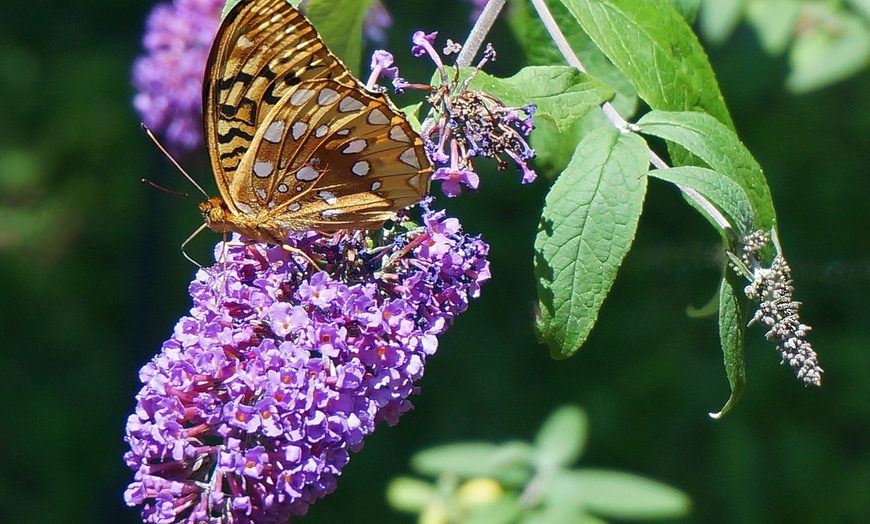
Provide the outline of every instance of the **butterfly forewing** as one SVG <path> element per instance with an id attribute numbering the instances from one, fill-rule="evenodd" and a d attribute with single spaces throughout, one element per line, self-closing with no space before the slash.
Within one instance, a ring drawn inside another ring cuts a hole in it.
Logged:
<path id="1" fill-rule="evenodd" d="M 288 230 L 376 229 L 399 209 L 414 204 L 427 193 L 432 169 L 420 137 L 384 94 L 369 92 L 324 45 L 311 24 L 284 0 L 241 0 L 223 21 L 209 57 L 204 88 L 204 111 L 206 138 L 214 172 L 224 202 L 214 199 L 200 206 L 209 226 L 218 231 L 233 230 L 260 241 L 281 242 Z"/>
<path id="2" fill-rule="evenodd" d="M 283 0 L 241 1 L 232 9 L 222 24 L 210 54 L 204 88 L 205 135 L 210 137 L 210 151 L 213 167 L 229 181 L 263 118 L 280 99 L 285 90 L 306 80 L 317 78 L 333 78 L 340 82 L 355 85 L 356 81 L 336 57 L 328 51 L 310 23 Z M 224 184 L 218 179 L 223 194 Z"/>
<path id="3" fill-rule="evenodd" d="M 413 204 L 427 193 L 430 167 L 420 139 L 404 118 L 387 105 L 382 96 L 374 96 L 330 80 L 306 82 L 284 94 L 285 98 L 267 116 L 239 167 L 238 174 L 250 173 L 254 176 L 237 176 L 231 189 L 231 198 L 239 202 L 255 203 L 252 211 L 266 210 L 280 226 L 289 229 L 329 229 L 377 227 L 397 209 Z"/>

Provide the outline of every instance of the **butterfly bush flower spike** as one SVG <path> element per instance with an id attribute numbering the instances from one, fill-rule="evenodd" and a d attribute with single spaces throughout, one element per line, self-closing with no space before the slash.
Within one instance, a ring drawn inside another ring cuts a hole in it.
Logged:
<path id="1" fill-rule="evenodd" d="M 459 81 L 459 69 L 454 67 L 453 74 L 448 73 L 440 54 L 435 47 L 436 34 L 419 31 L 412 36 L 412 54 L 417 57 L 428 55 L 440 73 L 441 85 L 435 87 L 419 84 L 412 84 L 397 76 L 392 80 L 397 93 L 409 89 L 421 89 L 431 91 L 427 99 L 434 109 L 434 119 L 423 123 L 422 134 L 430 157 L 438 167 L 432 175 L 432 180 L 443 180 L 442 189 L 447 196 L 458 196 L 463 186 L 474 191 L 478 188 L 479 178 L 472 163 L 475 158 L 484 157 L 497 159 L 499 170 L 507 168 L 509 158 L 522 173 L 522 183 L 531 183 L 537 175 L 527 164 L 536 155 L 525 139 L 534 127 L 535 104 L 530 104 L 520 107 L 508 107 L 497 97 L 469 88 L 470 82 L 488 61 L 495 59 L 495 50 L 488 44 L 482 59 L 467 79 Z M 449 39 L 444 49 L 444 55 L 457 54 L 462 47 Z"/>
<path id="2" fill-rule="evenodd" d="M 146 53 L 134 62 L 132 80 L 136 92 L 133 103 L 143 122 L 150 128 L 164 137 L 168 147 L 176 153 L 193 150 L 202 145 L 202 91 L 203 73 L 211 45 L 220 23 L 220 16 L 225 0 L 175 0 L 156 5 L 148 16 L 143 44 Z"/>
<path id="3" fill-rule="evenodd" d="M 350 452 L 358 450 L 379 421 L 393 425 L 411 406 L 409 396 L 417 391 L 427 358 L 437 351 L 439 337 L 479 293 L 481 284 L 489 279 L 488 246 L 478 238 L 463 233 L 457 220 L 427 209 L 420 227 L 401 218 L 392 229 L 369 234 L 348 232 L 325 235 L 312 232 L 291 235 L 286 242 L 318 262 L 319 268 L 300 266 L 307 263 L 281 247 L 242 243 L 236 238 L 214 250 L 220 266 L 199 271 L 189 288 L 193 303 L 189 315 L 181 318 L 159 354 L 139 372 L 143 385 L 125 432 L 130 447 L 124 460 L 137 474 L 125 493 L 126 503 L 141 506 L 145 523 L 278 523 L 305 512 L 311 503 L 333 491 Z"/>

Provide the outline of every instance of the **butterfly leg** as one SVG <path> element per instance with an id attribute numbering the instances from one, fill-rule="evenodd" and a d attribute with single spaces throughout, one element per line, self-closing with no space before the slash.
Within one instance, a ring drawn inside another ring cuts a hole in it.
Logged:
<path id="1" fill-rule="evenodd" d="M 309 269 L 319 269 L 319 265 L 306 253 L 298 248 L 285 244 L 281 244 L 282 248 L 290 253 L 302 256 L 306 260 L 307 260 L 309 265 Z"/>
<path id="2" fill-rule="evenodd" d="M 186 248 L 191 241 L 208 226 L 205 222 L 197 229 L 182 243 L 181 248 L 182 253 L 185 258 L 199 268 L 203 270 L 203 266 L 187 254 Z"/>

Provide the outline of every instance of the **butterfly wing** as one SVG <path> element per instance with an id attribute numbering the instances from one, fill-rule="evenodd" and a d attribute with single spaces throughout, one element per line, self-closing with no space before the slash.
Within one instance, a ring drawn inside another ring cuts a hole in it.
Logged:
<path id="1" fill-rule="evenodd" d="M 327 49 L 311 24 L 295 9 L 283 0 L 242 0 L 225 16 L 213 44 L 207 64 L 203 92 L 203 107 L 205 134 L 212 165 L 220 192 L 232 213 L 240 211 L 229 190 L 241 160 L 266 116 L 280 100 L 288 89 L 312 79 L 325 78 L 349 85 L 359 85 L 345 66 Z"/>
<path id="2" fill-rule="evenodd" d="M 266 116 L 254 136 L 229 187 L 229 194 L 238 202 L 257 202 L 253 207 L 267 210 L 268 219 L 277 229 L 306 230 L 364 229 L 378 227 L 397 210 L 419 201 L 428 191 L 432 168 L 419 135 L 413 131 L 405 117 L 393 109 L 385 97 L 342 84 L 334 80 L 311 80 L 290 88 Z"/>

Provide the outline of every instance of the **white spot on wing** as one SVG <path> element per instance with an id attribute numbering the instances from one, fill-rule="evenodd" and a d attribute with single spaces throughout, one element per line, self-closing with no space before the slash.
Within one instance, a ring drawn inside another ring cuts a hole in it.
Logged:
<path id="1" fill-rule="evenodd" d="M 390 119 L 379 109 L 376 108 L 369 112 L 367 118 L 367 122 L 372 125 L 385 125 L 389 123 Z"/>
<path id="2" fill-rule="evenodd" d="M 349 142 L 347 145 L 342 151 L 343 154 L 351 154 L 358 153 L 362 151 L 366 148 L 366 141 L 363 139 L 359 139 Z"/>
<path id="3" fill-rule="evenodd" d="M 244 213 L 248 213 L 249 214 L 253 213 L 253 210 L 250 205 L 244 202 L 236 202 L 236 206 Z"/>
<path id="4" fill-rule="evenodd" d="M 419 174 L 417 174 L 410 178 L 408 181 L 409 186 L 419 191 L 423 188 L 420 187 L 421 178 Z"/>
<path id="5" fill-rule="evenodd" d="M 305 122 L 298 121 L 293 123 L 291 127 L 291 135 L 294 140 L 298 140 L 304 135 L 308 128 L 308 124 Z"/>
<path id="6" fill-rule="evenodd" d="M 301 209 L 301 203 L 297 202 L 293 202 L 287 206 L 287 210 L 291 212 L 295 212 Z"/>
<path id="7" fill-rule="evenodd" d="M 266 196 L 266 192 L 264 188 L 260 187 L 255 190 L 257 197 L 261 200 L 265 200 Z"/>
<path id="8" fill-rule="evenodd" d="M 276 189 L 279 193 L 287 193 L 289 189 L 289 188 L 286 184 L 282 183 L 278 185 Z"/>
<path id="9" fill-rule="evenodd" d="M 400 154 L 399 159 L 404 163 L 416 169 L 420 169 L 420 166 L 415 149 L 413 148 L 408 148 Z"/>
<path id="10" fill-rule="evenodd" d="M 322 124 L 316 128 L 314 133 L 315 137 L 320 138 L 321 138 L 327 134 L 329 129 L 328 125 L 324 124 Z"/>
<path id="11" fill-rule="evenodd" d="M 360 177 L 364 176 L 369 172 L 370 168 L 370 164 L 366 161 L 362 160 L 364 161 L 359 161 L 354 164 L 351 168 L 352 173 Z"/>
<path id="12" fill-rule="evenodd" d="M 372 183 L 370 188 L 372 192 L 373 191 L 376 191 L 380 189 L 382 185 L 383 184 L 379 181 L 376 181 Z"/>
<path id="13" fill-rule="evenodd" d="M 344 113 L 358 111 L 364 108 L 365 106 L 362 102 L 350 96 L 346 96 L 340 101 L 339 106 L 339 111 Z"/>
<path id="14" fill-rule="evenodd" d="M 319 197 L 324 200 L 325 203 L 329 205 L 335 205 L 337 202 L 337 197 L 335 193 L 330 191 L 323 190 L 318 193 Z"/>
<path id="15" fill-rule="evenodd" d="M 337 100 L 339 96 L 338 92 L 330 88 L 323 88 L 318 95 L 318 104 L 322 106 L 326 106 L 331 104 Z"/>
<path id="16" fill-rule="evenodd" d="M 339 215 L 341 211 L 337 209 L 327 209 L 321 212 L 321 217 L 324 219 L 330 219 L 334 218 Z"/>
<path id="17" fill-rule="evenodd" d="M 290 104 L 294 106 L 300 106 L 304 104 L 311 99 L 315 92 L 309 89 L 299 89 L 290 96 Z"/>
<path id="18" fill-rule="evenodd" d="M 254 43 L 251 39 L 244 35 L 242 35 L 238 38 L 237 43 L 237 47 L 241 48 L 242 49 L 249 47 Z"/>
<path id="19" fill-rule="evenodd" d="M 277 120 L 270 123 L 267 127 L 263 135 L 263 139 L 269 142 L 273 143 L 277 143 L 281 140 L 285 127 L 285 122 L 281 120 Z"/>
<path id="20" fill-rule="evenodd" d="M 349 135 L 350 131 L 350 129 L 342 129 L 338 131 L 335 134 L 339 136 L 345 136 Z"/>
<path id="21" fill-rule="evenodd" d="M 410 142 L 410 138 L 401 127 L 402 126 L 396 125 L 390 129 L 390 138 L 395 141 L 405 143 Z"/>
<path id="22" fill-rule="evenodd" d="M 260 178 L 268 178 L 272 173 L 274 169 L 274 164 L 270 161 L 256 161 L 253 167 L 253 171 L 256 176 Z"/>
<path id="23" fill-rule="evenodd" d="M 319 173 L 315 169 L 310 166 L 306 165 L 299 169 L 296 174 L 296 177 L 299 181 L 308 182 L 318 179 Z"/>

